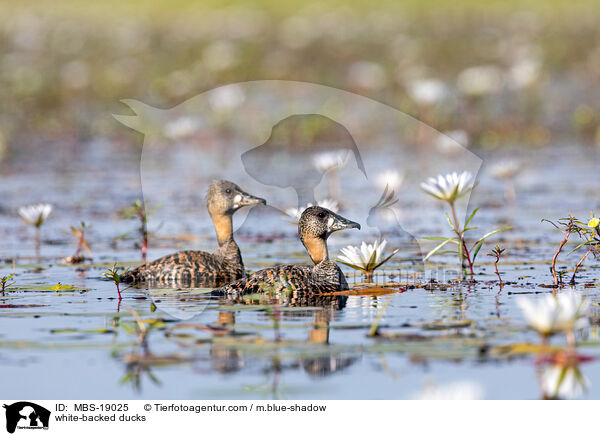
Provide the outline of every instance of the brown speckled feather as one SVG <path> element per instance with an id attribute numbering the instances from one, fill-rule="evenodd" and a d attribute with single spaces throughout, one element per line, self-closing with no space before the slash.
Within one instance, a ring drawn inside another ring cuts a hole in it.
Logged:
<path id="1" fill-rule="evenodd" d="M 336 292 L 348 288 L 347 282 L 338 266 L 330 260 L 325 260 L 313 267 L 302 265 L 283 265 L 261 270 L 250 276 L 236 281 L 215 291 L 215 294 L 235 296 L 253 293 L 277 293 L 282 292 L 286 293 L 303 292 L 316 294 Z"/>
<path id="2" fill-rule="evenodd" d="M 244 266 L 239 248 L 233 238 L 232 221 L 232 215 L 241 207 L 260 203 L 265 204 L 265 200 L 253 196 L 245 192 L 234 183 L 222 180 L 213 182 L 210 186 L 207 195 L 207 208 L 215 226 L 218 243 L 218 248 L 212 253 L 191 250 L 174 253 L 161 258 L 124 273 L 121 278 L 124 283 L 154 282 L 160 284 L 170 284 L 174 283 L 194 286 L 215 287 L 229 283 L 244 276 Z"/>
<path id="3" fill-rule="evenodd" d="M 304 265 L 285 265 L 264 269 L 248 277 L 238 280 L 212 292 L 217 295 L 226 295 L 230 298 L 255 293 L 291 294 L 298 293 L 320 294 L 330 293 L 347 289 L 348 285 L 342 272 L 335 262 L 329 260 L 326 241 L 331 232 L 347 228 L 360 228 L 359 224 L 348 220 L 327 209 L 317 206 L 313 206 L 304 210 L 298 224 L 298 232 L 301 240 L 314 263 L 312 267 Z"/>
<path id="4" fill-rule="evenodd" d="M 123 282 L 128 283 L 148 282 L 167 283 L 179 282 L 201 284 L 207 286 L 223 284 L 243 277 L 244 267 L 240 257 L 234 257 L 230 258 L 201 251 L 187 250 L 168 255 L 129 271 L 122 276 Z"/>

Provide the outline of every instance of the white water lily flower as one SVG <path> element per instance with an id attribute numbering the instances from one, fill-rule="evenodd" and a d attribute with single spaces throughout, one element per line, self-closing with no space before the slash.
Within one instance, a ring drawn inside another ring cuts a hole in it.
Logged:
<path id="1" fill-rule="evenodd" d="M 378 263 L 381 257 L 381 254 L 387 243 L 386 239 L 382 241 L 376 241 L 372 244 L 368 244 L 363 240 L 360 247 L 350 245 L 341 249 L 342 255 L 337 258 L 344 262 L 367 269 L 370 263 Z"/>
<path id="2" fill-rule="evenodd" d="M 410 81 L 407 85 L 407 91 L 412 100 L 420 104 L 428 105 L 435 104 L 445 98 L 448 93 L 448 88 L 445 83 L 437 79 L 419 79 Z"/>
<path id="3" fill-rule="evenodd" d="M 496 178 L 505 180 L 507 179 L 511 179 L 519 173 L 522 168 L 521 162 L 517 160 L 512 159 L 508 159 L 497 162 L 491 166 L 490 171 Z"/>
<path id="4" fill-rule="evenodd" d="M 436 387 L 427 387 L 420 393 L 414 397 L 414 399 L 423 400 L 480 400 L 484 398 L 484 390 L 482 386 L 476 383 L 469 381 L 459 381 Z"/>
<path id="5" fill-rule="evenodd" d="M 568 399 L 574 399 L 582 396 L 590 385 L 590 381 L 584 376 L 578 367 L 572 366 L 552 365 L 542 369 L 540 377 L 540 384 L 542 392 L 545 398 Z"/>
<path id="6" fill-rule="evenodd" d="M 387 188 L 393 190 L 397 190 L 402 184 L 404 180 L 404 176 L 401 172 L 394 170 L 387 170 L 378 174 L 375 178 L 375 183 L 379 188 L 383 189 Z"/>
<path id="7" fill-rule="evenodd" d="M 294 219 L 297 224 L 304 210 L 314 205 L 312 203 L 308 203 L 306 206 L 302 207 L 286 208 L 285 212 L 288 216 Z M 332 199 L 325 199 L 318 202 L 317 203 L 318 206 L 331 210 L 333 212 L 338 212 L 339 208 L 338 202 Z"/>
<path id="8" fill-rule="evenodd" d="M 348 72 L 348 78 L 350 83 L 355 86 L 375 90 L 381 89 L 385 86 L 387 79 L 386 69 L 380 64 L 375 62 L 359 61 L 351 65 Z"/>
<path id="9" fill-rule="evenodd" d="M 576 292 L 571 291 L 556 295 L 548 295 L 541 299 L 520 298 L 516 301 L 523 313 L 529 326 L 544 335 L 550 335 L 559 332 L 569 332 L 585 328 L 589 322 L 585 314 L 590 305 L 589 299 Z"/>
<path id="10" fill-rule="evenodd" d="M 344 167 L 347 163 L 349 159 L 350 155 L 350 150 L 339 150 L 337 151 L 329 151 L 316 154 L 313 159 L 313 163 L 316 168 L 322 172 L 326 172 L 330 170 L 338 169 Z"/>
<path id="11" fill-rule="evenodd" d="M 376 240 L 373 244 L 368 244 L 363 241 L 360 246 L 349 245 L 341 250 L 342 255 L 338 256 L 338 261 L 343 264 L 350 267 L 361 271 L 369 277 L 371 276 L 373 271 L 391 259 L 399 250 L 399 249 L 394 250 L 391 254 L 382 260 L 384 250 L 387 244 L 386 240 L 380 241 Z"/>
<path id="12" fill-rule="evenodd" d="M 27 223 L 35 227 L 40 227 L 46 220 L 52 211 L 53 208 L 51 204 L 41 203 L 40 204 L 36 204 L 24 206 L 19 208 L 18 212 L 22 219 Z"/>
<path id="13" fill-rule="evenodd" d="M 457 86 L 463 93 L 474 96 L 480 96 L 488 94 L 493 94 L 498 92 L 502 89 L 504 82 L 503 72 L 497 67 L 493 65 L 483 65 L 481 66 L 470 67 L 464 70 L 458 75 L 457 82 Z"/>
<path id="14" fill-rule="evenodd" d="M 190 116 L 183 116 L 171 121 L 167 122 L 164 127 L 163 132 L 166 137 L 172 139 L 183 139 L 188 138 L 194 135 L 198 130 L 200 126 L 198 120 Z"/>
<path id="15" fill-rule="evenodd" d="M 535 83 L 539 78 L 541 74 L 541 67 L 540 62 L 536 59 L 523 59 L 512 66 L 508 72 L 508 76 L 509 82 L 514 89 L 518 89 L 525 88 Z"/>
<path id="16" fill-rule="evenodd" d="M 421 183 L 421 188 L 427 193 L 441 200 L 452 203 L 457 199 L 471 191 L 473 187 L 472 176 L 470 172 L 464 171 L 459 174 L 455 172 L 444 175 L 438 175 L 437 178 L 430 177 L 426 182 Z"/>
<path id="17" fill-rule="evenodd" d="M 207 94 L 210 105 L 217 111 L 230 111 L 241 105 L 244 101 L 246 97 L 245 93 L 241 86 L 236 84 L 228 85 L 213 89 Z"/>
<path id="18" fill-rule="evenodd" d="M 465 151 L 465 150 L 469 144 L 469 135 L 465 130 L 457 129 L 458 130 L 447 131 L 442 133 L 437 136 L 434 142 L 434 146 L 436 150 L 447 156 L 455 156 Z"/>

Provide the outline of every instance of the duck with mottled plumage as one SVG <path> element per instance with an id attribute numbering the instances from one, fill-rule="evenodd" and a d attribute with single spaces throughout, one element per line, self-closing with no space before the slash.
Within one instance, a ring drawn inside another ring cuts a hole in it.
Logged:
<path id="1" fill-rule="evenodd" d="M 253 293 L 268 292 L 303 292 L 316 294 L 336 292 L 347 289 L 348 285 L 341 270 L 334 261 L 330 260 L 328 255 L 327 240 L 332 233 L 339 230 L 353 228 L 360 229 L 360 225 L 322 207 L 314 206 L 308 208 L 302 213 L 298 226 L 298 231 L 301 241 L 308 252 L 313 262 L 314 266 L 302 265 L 281 265 L 259 271 L 246 278 L 241 279 L 214 291 L 214 295 L 225 295 L 232 297 Z"/>
<path id="2" fill-rule="evenodd" d="M 134 269 L 123 274 L 122 281 L 126 283 L 138 283 L 146 281 L 162 283 L 180 282 L 206 286 L 221 286 L 243 277 L 245 272 L 240 250 L 233 237 L 232 215 L 243 206 L 262 204 L 266 204 L 265 200 L 246 193 L 237 184 L 222 180 L 212 182 L 208 190 L 207 197 L 207 207 L 215 227 L 218 243 L 217 249 L 212 253 L 192 250 L 182 251 L 168 255 Z"/>

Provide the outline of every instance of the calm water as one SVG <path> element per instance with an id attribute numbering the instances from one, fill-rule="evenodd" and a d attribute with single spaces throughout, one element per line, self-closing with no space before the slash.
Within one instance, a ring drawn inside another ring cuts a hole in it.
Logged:
<path id="1" fill-rule="evenodd" d="M 525 165 L 516 178 L 517 204 L 505 205 L 502 183 L 490 176 L 488 164 L 500 157 L 481 153 L 483 164 L 470 206 L 483 208 L 474 223 L 484 229 L 510 224 L 515 229 L 501 236 L 508 253 L 499 266 L 507 283 L 500 292 L 489 257 L 484 255 L 501 238 L 492 239 L 480 255 L 475 285 L 429 289 L 414 287 L 433 277 L 446 284 L 455 276 L 454 258 L 436 257 L 423 274 L 412 261 L 416 252 L 406 247 L 375 279 L 380 284 L 394 284 L 389 295 L 350 295 L 342 308 L 248 305 L 235 305 L 203 295 L 204 289 L 128 289 L 119 305 L 113 284 L 99 278 L 113 260 L 129 265 L 141 260 L 135 244 L 136 221 L 119 220 L 116 211 L 140 196 L 140 177 L 135 154 L 128 155 L 109 143 L 83 145 L 77 156 L 40 152 L 40 156 L 24 158 L 2 168 L 0 204 L 0 276 L 15 271 L 16 288 L 0 299 L 0 364 L 3 375 L 2 396 L 9 398 L 290 398 L 413 398 L 428 386 L 441 386 L 466 380 L 481 385 L 485 399 L 524 399 L 541 397 L 534 355 L 510 353 L 507 346 L 525 342 L 538 343 L 536 334 L 527 330 L 515 300 L 521 292 L 535 299 L 552 290 L 539 285 L 553 282 L 547 266 L 561 235 L 541 218 L 557 219 L 571 213 L 583 219 L 600 206 L 597 191 L 597 151 L 566 147 L 514 153 Z M 281 194 L 252 182 L 249 177 L 223 164 L 218 171 L 206 168 L 187 182 L 193 187 L 178 197 L 178 211 L 165 204 L 152 215 L 150 259 L 182 248 L 213 249 L 216 242 L 204 205 L 204 191 L 214 176 L 229 178 L 280 208 L 294 205 L 289 191 Z M 274 209 L 255 210 L 248 215 L 236 214 L 237 236 L 247 268 L 254 270 L 277 263 L 306 262 L 307 257 L 295 235 L 295 227 Z M 372 189 L 342 171 L 343 216 L 363 222 L 363 230 L 335 234 L 330 240 L 330 255 L 335 256 L 343 246 L 385 234 L 391 247 L 408 245 L 409 236 L 392 223 L 389 228 L 365 226 L 367 213 L 358 206 Z M 399 221 L 415 238 L 445 233 L 443 209 L 416 188 L 424 174 L 416 174 L 399 193 Z M 592 326 L 581 332 L 579 352 L 592 358 L 598 356 L 597 306 L 599 299 L 596 260 L 588 259 L 576 287 L 592 299 Z M 38 263 L 33 255 L 33 232 L 16 215 L 17 206 L 38 201 L 53 203 L 55 210 L 42 230 L 42 259 Z M 73 253 L 76 243 L 68 229 L 83 219 L 93 227 L 88 238 L 94 254 L 93 263 L 74 266 L 63 265 L 58 260 Z M 579 367 L 589 384 L 582 398 L 600 398 L 600 363 L 593 359 Z M 148 356 L 136 344 L 137 330 L 130 308 L 143 319 L 155 322 L 148 336 Z M 385 306 L 378 339 L 367 336 L 371 325 Z M 559 266 L 571 269 L 579 257 L 565 254 Z M 47 290 L 58 283 L 75 287 L 74 291 Z M 360 279 L 347 269 L 352 287 L 361 288 Z M 219 152 L 208 150 L 207 155 L 215 159 Z"/>

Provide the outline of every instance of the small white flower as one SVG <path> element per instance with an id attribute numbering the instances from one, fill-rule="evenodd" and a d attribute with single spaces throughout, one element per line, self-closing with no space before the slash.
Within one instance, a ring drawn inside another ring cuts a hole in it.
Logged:
<path id="1" fill-rule="evenodd" d="M 387 79 L 386 71 L 382 65 L 374 62 L 361 61 L 353 64 L 349 67 L 348 77 L 349 81 L 352 85 L 364 88 L 376 90 L 384 87 L 386 83 Z"/>
<path id="2" fill-rule="evenodd" d="M 448 91 L 446 84 L 440 80 L 436 79 L 417 79 L 409 82 L 407 86 L 407 91 L 412 100 L 420 104 L 425 104 L 429 105 L 434 104 L 442 100 L 447 95 Z"/>
<path id="3" fill-rule="evenodd" d="M 459 381 L 440 386 L 427 387 L 420 393 L 414 397 L 414 399 L 423 400 L 480 400 L 484 398 L 484 390 L 481 385 L 470 381 Z"/>
<path id="4" fill-rule="evenodd" d="M 360 267 L 367 270 L 370 265 L 378 263 L 381 257 L 381 254 L 387 243 L 386 239 L 380 242 L 376 241 L 372 244 L 368 244 L 363 240 L 360 247 L 350 245 L 341 249 L 342 255 L 338 257 L 339 260 L 345 263 Z"/>
<path id="5" fill-rule="evenodd" d="M 427 193 L 441 200 L 452 203 L 457 199 L 471 191 L 473 187 L 472 176 L 470 172 L 464 171 L 459 174 L 455 172 L 444 175 L 438 175 L 437 178 L 430 177 L 426 182 L 421 183 L 421 188 Z"/>
<path id="6" fill-rule="evenodd" d="M 457 86 L 463 93 L 475 96 L 497 93 L 501 90 L 504 83 L 504 80 L 502 72 L 498 67 L 491 65 L 484 65 L 467 68 L 460 73 L 457 79 Z"/>
<path id="7" fill-rule="evenodd" d="M 540 62 L 534 59 L 523 59 L 512 66 L 508 73 L 508 81 L 514 89 L 518 89 L 525 88 L 535 83 L 540 78 L 541 68 Z"/>
<path id="8" fill-rule="evenodd" d="M 238 84 L 231 84 L 229 85 L 223 86 L 210 91 L 207 95 L 209 102 L 214 109 L 224 111 L 230 111 L 241 105 L 244 101 L 246 96 L 243 89 Z"/>
<path id="9" fill-rule="evenodd" d="M 379 241 L 376 240 L 373 244 L 368 244 L 363 241 L 360 246 L 349 245 L 341 250 L 342 255 L 338 256 L 338 261 L 352 268 L 362 271 L 366 274 L 369 274 L 392 258 L 399 250 L 398 248 L 393 252 L 389 256 L 382 260 L 384 250 L 387 244 L 387 240 Z"/>
<path id="10" fill-rule="evenodd" d="M 402 173 L 395 170 L 387 170 L 375 176 L 375 182 L 376 186 L 382 189 L 383 191 L 386 187 L 391 190 L 397 190 L 402 184 L 404 180 L 404 176 Z"/>
<path id="11" fill-rule="evenodd" d="M 582 396 L 590 385 L 590 381 L 583 375 L 578 367 L 572 366 L 553 365 L 542 368 L 540 379 L 541 391 L 546 398 L 569 399 L 574 399 Z"/>
<path id="12" fill-rule="evenodd" d="M 49 204 L 42 203 L 20 207 L 18 210 L 19 214 L 24 221 L 29 224 L 36 227 L 40 227 L 46 220 L 52 211 L 53 207 Z"/>
<path id="13" fill-rule="evenodd" d="M 333 212 L 338 212 L 339 208 L 338 202 L 337 201 L 332 199 L 327 198 L 317 202 L 317 205 L 326 209 L 328 209 L 332 211 Z M 313 205 L 310 205 L 306 207 L 309 207 Z"/>
<path id="14" fill-rule="evenodd" d="M 469 143 L 469 134 L 464 130 L 459 129 L 455 130 L 444 132 L 437 136 L 434 142 L 434 148 L 441 153 L 448 156 L 455 156 L 465 151 Z"/>
<path id="15" fill-rule="evenodd" d="M 349 159 L 350 155 L 350 150 L 340 150 L 338 151 L 329 151 L 316 154 L 313 159 L 314 166 L 319 170 L 323 172 L 344 167 L 347 163 Z"/>
<path id="16" fill-rule="evenodd" d="M 572 291 L 556 295 L 548 295 L 541 299 L 520 298 L 516 300 L 517 304 L 523 313 L 529 326 L 544 335 L 550 335 L 561 331 L 566 332 L 577 330 L 584 328 L 588 325 L 588 320 L 585 314 L 590 305 L 589 300 L 580 294 Z"/>
<path id="17" fill-rule="evenodd" d="M 519 161 L 512 159 L 507 159 L 495 163 L 491 166 L 490 171 L 496 178 L 505 180 L 507 179 L 511 179 L 519 173 L 522 167 L 521 163 Z"/>
<path id="18" fill-rule="evenodd" d="M 199 122 L 194 118 L 190 116 L 184 116 L 176 119 L 172 121 L 166 123 L 163 130 L 164 134 L 167 138 L 174 139 L 181 139 L 190 137 L 195 134 L 198 130 L 200 126 Z"/>
<path id="19" fill-rule="evenodd" d="M 287 215 L 295 220 L 294 222 L 297 223 L 305 209 L 314 205 L 312 203 L 308 203 L 305 207 L 298 207 L 288 208 L 284 211 Z M 332 199 L 325 199 L 318 202 L 317 203 L 318 206 L 331 210 L 333 212 L 338 212 L 339 208 L 338 202 Z"/>

